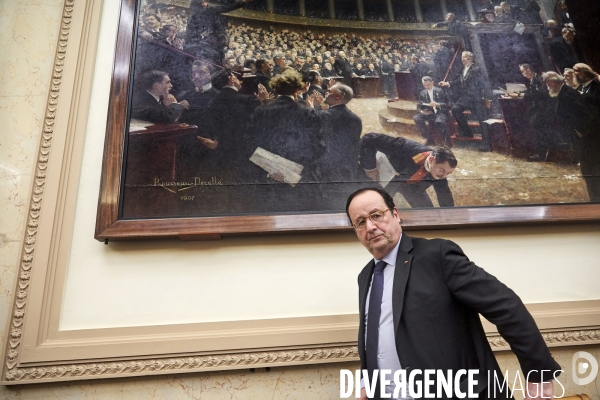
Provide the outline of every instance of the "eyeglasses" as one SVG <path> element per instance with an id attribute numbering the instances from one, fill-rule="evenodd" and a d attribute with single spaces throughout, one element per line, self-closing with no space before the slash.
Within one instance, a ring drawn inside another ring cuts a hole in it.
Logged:
<path id="1" fill-rule="evenodd" d="M 384 220 L 384 216 L 386 211 L 390 211 L 389 207 L 388 209 L 380 211 L 376 211 L 370 214 L 368 218 L 360 218 L 356 220 L 352 226 L 357 230 L 361 230 L 366 228 L 367 223 L 367 219 L 371 221 L 373 223 L 379 223 L 383 221 Z"/>

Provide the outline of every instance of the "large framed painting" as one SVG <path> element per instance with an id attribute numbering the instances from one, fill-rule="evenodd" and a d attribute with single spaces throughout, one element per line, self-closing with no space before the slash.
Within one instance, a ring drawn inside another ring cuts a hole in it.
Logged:
<path id="1" fill-rule="evenodd" d="M 593 25 L 579 3 L 558 3 L 554 9 L 537 0 L 516 0 L 502 7 L 489 0 L 390 0 L 372 1 L 330 0 L 326 2 L 307 0 L 123 0 L 121 10 L 108 118 L 96 232 L 97 240 L 149 237 L 219 238 L 222 234 L 349 229 L 344 206 L 349 194 L 362 187 L 383 187 L 393 195 L 406 226 L 422 228 L 471 224 L 498 224 L 598 220 L 600 216 L 600 143 L 598 61 L 593 51 Z"/>

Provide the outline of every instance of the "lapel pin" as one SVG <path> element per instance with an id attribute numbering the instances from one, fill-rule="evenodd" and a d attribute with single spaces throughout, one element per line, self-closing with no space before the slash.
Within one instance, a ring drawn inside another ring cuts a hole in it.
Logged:
<path id="1" fill-rule="evenodd" d="M 405 259 L 404 264 L 407 264 L 409 262 L 406 260 Z"/>

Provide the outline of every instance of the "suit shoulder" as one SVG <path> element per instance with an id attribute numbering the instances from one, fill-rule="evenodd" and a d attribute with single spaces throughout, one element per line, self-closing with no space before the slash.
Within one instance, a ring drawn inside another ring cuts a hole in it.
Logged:
<path id="1" fill-rule="evenodd" d="M 436 249 L 441 250 L 442 246 L 454 246 L 459 247 L 456 243 L 450 240 L 442 238 L 434 238 L 430 239 L 422 238 L 417 238 L 411 237 L 413 243 L 414 249 L 426 249 L 430 251 L 434 251 Z"/>

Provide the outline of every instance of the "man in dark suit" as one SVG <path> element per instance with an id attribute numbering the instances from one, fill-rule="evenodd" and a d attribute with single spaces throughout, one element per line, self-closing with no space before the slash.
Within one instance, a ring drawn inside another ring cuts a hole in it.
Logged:
<path id="1" fill-rule="evenodd" d="M 213 135 L 206 130 L 206 112 L 210 103 L 217 93 L 212 86 L 211 81 L 211 76 L 209 67 L 202 61 L 197 60 L 192 64 L 191 77 L 193 88 L 178 94 L 179 99 L 189 102 L 189 109 L 184 112 L 178 121 L 180 122 L 198 126 L 199 129 L 197 133 L 184 136 L 178 139 L 177 146 L 177 176 L 183 179 L 196 176 L 201 176 L 205 172 L 212 157 L 212 151 L 217 144 L 206 135 Z"/>
<path id="2" fill-rule="evenodd" d="M 428 75 L 429 73 L 428 69 L 426 65 L 420 61 L 419 57 L 414 54 L 411 58 L 412 65 L 409 70 L 415 84 L 415 98 L 417 98 L 422 90 L 422 78 Z"/>
<path id="3" fill-rule="evenodd" d="M 306 79 L 308 78 L 308 73 L 310 69 L 310 65 L 306 62 L 306 59 L 302 56 L 297 56 L 294 61 L 295 65 L 295 69 Z"/>
<path id="4" fill-rule="evenodd" d="M 448 30 L 448 35 L 453 36 L 457 36 L 462 38 L 464 43 L 464 49 L 471 51 L 471 46 L 469 33 L 464 25 L 461 21 L 457 19 L 454 13 L 448 13 L 445 17 L 445 21 L 437 23 L 432 26 L 435 28 L 445 26 L 447 26 Z"/>
<path id="5" fill-rule="evenodd" d="M 581 94 L 564 83 L 564 77 L 554 72 L 547 72 L 541 75 L 549 90 L 550 96 L 556 97 L 557 101 L 554 111 L 560 121 L 564 126 L 574 146 L 576 155 L 580 164 L 580 168 L 583 179 L 585 180 L 590 201 L 595 202 L 600 202 L 600 146 L 600 136 L 598 132 L 600 121 L 596 113 L 592 111 Z"/>
<path id="6" fill-rule="evenodd" d="M 473 133 L 470 128 L 466 117 L 463 113 L 466 110 L 470 110 L 480 123 L 483 143 L 480 150 L 491 151 L 491 144 L 486 129 L 482 122 L 485 118 L 486 110 L 486 101 L 491 99 L 491 93 L 485 79 L 483 70 L 474 63 L 474 54 L 468 51 L 464 51 L 461 58 L 464 68 L 458 77 L 449 82 L 440 81 L 439 86 L 441 87 L 457 89 L 458 93 L 458 99 L 453 106 L 451 110 L 453 117 L 457 120 L 460 135 L 464 137 L 473 137 Z"/>
<path id="7" fill-rule="evenodd" d="M 132 103 L 131 116 L 133 118 L 156 123 L 172 123 L 178 120 L 185 109 L 189 108 L 189 103 L 185 100 L 178 102 L 170 92 L 173 86 L 167 73 L 163 71 L 153 70 L 143 72 L 136 84 L 140 87 L 134 93 Z"/>
<path id="8" fill-rule="evenodd" d="M 391 196 L 380 188 L 359 189 L 348 198 L 346 212 L 360 242 L 374 257 L 359 274 L 359 327 L 358 344 L 361 367 L 371 378 L 376 370 L 406 371 L 407 378 L 413 371 L 420 371 L 423 375 L 415 373 L 415 385 L 428 385 L 427 379 L 423 379 L 425 370 L 450 371 L 455 378 L 460 370 L 476 370 L 474 390 L 480 399 L 493 398 L 511 398 L 507 388 L 501 389 L 502 374 L 485 334 L 479 315 L 494 323 L 519 360 L 523 376 L 527 376 L 526 386 L 530 396 L 553 398 L 553 388 L 551 380 L 559 374 L 561 367 L 552 357 L 532 317 L 516 294 L 493 276 L 469 260 L 458 245 L 448 240 L 412 238 L 402 232 L 400 217 Z M 393 393 L 395 385 L 393 381 L 378 385 L 374 398 L 379 399 L 381 393 Z M 462 393 L 474 382 L 464 379 L 460 386 Z M 368 399 L 364 386 L 361 392 L 361 399 Z M 431 394 L 441 388 L 430 387 Z M 497 384 L 492 377 L 500 377 Z"/>
<path id="9" fill-rule="evenodd" d="M 332 67 L 336 74 L 343 77 L 343 83 L 348 86 L 352 87 L 352 77 L 357 76 L 352 72 L 352 67 L 346 56 L 345 51 L 339 51 Z"/>
<path id="10" fill-rule="evenodd" d="M 510 94 L 514 97 L 523 97 L 529 108 L 530 124 L 535 136 L 535 143 L 536 153 L 529 157 L 529 161 L 546 161 L 549 149 L 554 146 L 559 142 L 559 135 L 555 134 L 557 133 L 554 117 L 554 112 L 550 108 L 550 99 L 548 90 L 541 76 L 534 72 L 530 64 L 525 63 L 518 66 L 522 74 L 527 80 L 526 87 L 526 91 L 520 94 Z"/>
<path id="11" fill-rule="evenodd" d="M 414 122 L 419 128 L 423 137 L 426 141 L 425 146 L 435 145 L 435 139 L 430 128 L 434 124 L 440 136 L 444 146 L 451 147 L 451 142 L 446 128 L 447 116 L 446 118 L 448 100 L 444 91 L 438 87 L 434 87 L 434 83 L 432 78 L 425 75 L 422 79 L 422 83 L 425 88 L 419 95 L 417 107 L 417 113 L 413 118 Z M 429 122 L 429 128 L 427 125 Z"/>
<path id="12" fill-rule="evenodd" d="M 383 178 L 377 168 L 376 152 L 380 152 L 385 155 L 397 174 L 386 186 L 393 194 L 400 193 L 413 208 L 433 207 L 433 203 L 426 191 L 429 187 L 433 186 L 436 193 L 439 205 L 443 207 L 454 207 L 453 197 L 446 178 L 456 169 L 457 161 L 453 153 L 447 148 L 442 147 L 434 150 L 417 142 L 400 137 L 392 137 L 384 134 L 370 133 L 362 137 L 360 144 L 360 164 L 368 176 L 376 182 Z"/>
<path id="13" fill-rule="evenodd" d="M 384 53 L 381 63 L 381 85 L 383 93 L 387 94 L 390 99 L 396 97 L 396 90 L 395 83 L 394 68 L 388 55 Z"/>
<path id="14" fill-rule="evenodd" d="M 325 91 L 322 86 L 323 82 L 321 75 L 318 71 L 314 70 L 310 70 L 308 73 L 308 77 L 309 87 L 306 96 L 309 96 L 316 92 L 323 97 L 325 95 Z"/>
<path id="15" fill-rule="evenodd" d="M 250 165 L 248 159 L 252 150 L 246 136 L 248 124 L 255 109 L 261 105 L 261 101 L 252 95 L 246 95 L 239 93 L 241 83 L 236 73 L 227 69 L 219 71 L 213 75 L 211 81 L 214 88 L 220 91 L 209 104 L 206 114 L 206 137 L 217 143 L 215 144 L 213 158 L 214 162 L 213 169 L 218 172 L 221 179 L 224 183 L 237 183 L 244 182 L 245 173 Z"/>
<path id="16" fill-rule="evenodd" d="M 273 76 L 273 71 L 274 69 L 272 63 L 268 60 L 262 59 L 257 60 L 255 65 L 256 69 L 255 75 L 256 75 L 255 81 L 257 85 L 261 84 L 270 92 L 274 92 L 268 85 L 270 80 Z"/>
<path id="17" fill-rule="evenodd" d="M 575 64 L 583 61 L 584 60 L 582 51 L 576 40 L 576 34 L 574 30 L 565 27 L 562 30 L 562 36 L 552 39 L 549 45 L 549 49 L 550 55 L 554 64 L 560 72 L 567 68 L 572 68 Z"/>
<path id="18" fill-rule="evenodd" d="M 325 103 L 329 108 L 320 112 L 320 116 L 323 124 L 323 134 L 325 146 L 325 151 L 319 161 L 319 167 L 325 200 L 328 209 L 338 211 L 344 210 L 344 198 L 362 184 L 366 177 L 359 167 L 358 161 L 360 138 L 362 131 L 362 120 L 346 106 L 353 99 L 353 92 L 351 88 L 341 83 L 337 83 L 328 90 L 325 99 Z"/>
<path id="19" fill-rule="evenodd" d="M 598 75 L 589 65 L 581 63 L 573 65 L 573 69 L 579 83 L 581 84 L 576 88 L 581 94 L 593 113 L 600 114 L 600 83 L 598 80 Z"/>
<path id="20" fill-rule="evenodd" d="M 252 151 L 259 147 L 302 166 L 300 181 L 294 185 L 285 182 L 285 176 L 271 175 L 258 167 L 250 169 L 255 172 L 256 192 L 253 201 L 256 212 L 278 212 L 313 211 L 322 205 L 322 193 L 319 186 L 320 176 L 317 162 L 325 150 L 322 122 L 318 111 L 300 104 L 294 98 L 306 88 L 301 74 L 290 69 L 272 79 L 270 84 L 277 94 L 277 99 L 256 109 L 252 118 L 249 134 L 253 143 Z"/>
<path id="21" fill-rule="evenodd" d="M 494 13 L 495 17 L 493 21 L 493 23 L 514 23 L 514 19 L 509 15 L 505 13 L 501 6 L 495 6 L 494 9 Z"/>

